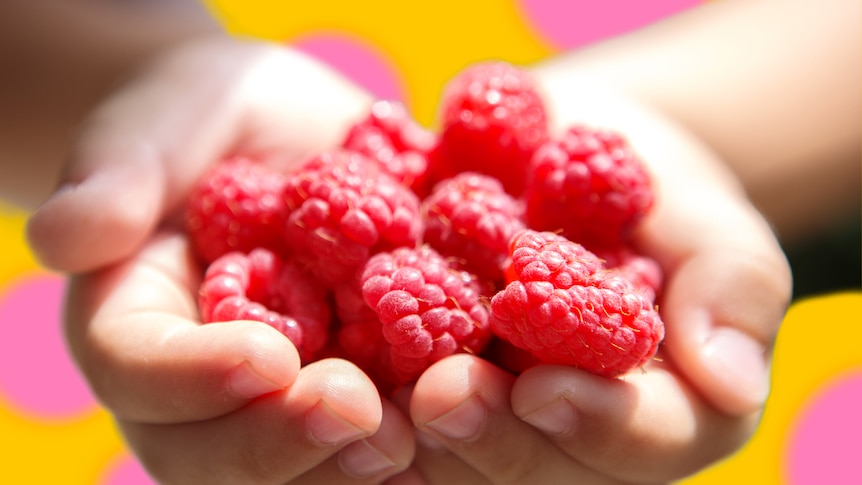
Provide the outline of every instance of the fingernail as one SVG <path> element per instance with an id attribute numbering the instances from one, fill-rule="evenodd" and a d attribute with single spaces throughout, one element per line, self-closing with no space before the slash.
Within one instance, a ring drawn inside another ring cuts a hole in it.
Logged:
<path id="1" fill-rule="evenodd" d="M 464 401 L 453 409 L 439 417 L 427 423 L 427 426 L 441 434 L 451 439 L 465 441 L 475 437 L 485 423 L 487 418 L 487 412 L 485 406 L 478 396 L 474 395 Z"/>
<path id="2" fill-rule="evenodd" d="M 344 473 L 354 478 L 361 479 L 377 475 L 386 470 L 394 467 L 396 464 L 377 448 L 372 445 L 366 440 L 361 440 L 350 444 L 343 448 L 339 454 L 339 465 Z"/>
<path id="3" fill-rule="evenodd" d="M 250 399 L 279 390 L 285 387 L 263 377 L 254 370 L 247 361 L 235 368 L 228 378 L 228 388 L 233 394 L 242 398 L 246 398 Z"/>
<path id="4" fill-rule="evenodd" d="M 321 401 L 310 410 L 307 415 L 307 427 L 311 440 L 322 446 L 332 446 L 355 440 L 367 433 L 354 425 L 335 414 L 327 404 Z"/>
<path id="5" fill-rule="evenodd" d="M 765 402 L 769 391 L 769 372 L 766 361 L 765 348 L 751 337 L 743 332 L 729 327 L 719 327 L 713 331 L 712 335 L 706 341 L 702 351 L 705 364 L 710 371 L 730 389 L 735 390 L 745 398 L 752 407 L 759 407 Z"/>
<path id="6" fill-rule="evenodd" d="M 576 420 L 575 410 L 569 401 L 564 398 L 557 398 L 546 405 L 526 415 L 522 419 L 538 429 L 548 434 L 561 436 L 571 434 L 575 428 Z"/>
<path id="7" fill-rule="evenodd" d="M 445 445 L 433 436 L 422 430 L 416 429 L 418 430 L 414 430 L 415 439 L 420 446 L 429 450 L 437 451 L 445 449 Z"/>

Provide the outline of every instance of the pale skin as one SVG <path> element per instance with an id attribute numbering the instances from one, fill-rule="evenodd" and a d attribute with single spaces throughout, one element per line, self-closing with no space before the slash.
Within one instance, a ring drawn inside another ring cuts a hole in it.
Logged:
<path id="1" fill-rule="evenodd" d="M 651 92 L 649 83 L 609 83 L 610 72 L 636 74 L 624 39 L 532 67 L 548 104 L 555 133 L 574 121 L 612 127 L 626 134 L 654 174 L 659 204 L 637 233 L 637 246 L 663 264 L 668 281 L 660 305 L 668 336 L 657 360 L 619 380 L 601 379 L 570 368 L 543 365 L 515 377 L 476 357 L 461 355 L 440 361 L 394 400 L 381 399 L 368 379 L 347 361 L 332 359 L 301 367 L 293 345 L 270 328 L 250 321 L 200 326 L 193 301 L 200 272 L 189 262 L 177 215 L 189 187 L 208 165 L 228 153 L 246 153 L 283 166 L 338 143 L 347 126 L 361 116 L 372 99 L 365 92 L 310 60 L 284 48 L 228 40 L 197 24 L 174 42 L 156 43 L 136 74 L 91 109 L 65 160 L 4 139 L 2 166 L 16 166 L 16 176 L 37 190 L 22 194 L 3 178 L 3 194 L 25 207 L 36 207 L 57 179 L 66 187 L 36 210 L 27 230 L 36 253 L 50 266 L 73 273 L 66 327 L 71 349 L 98 397 L 115 416 L 129 443 L 153 476 L 166 483 L 423 483 L 665 483 L 692 473 L 737 449 L 753 431 L 767 393 L 770 349 L 790 297 L 790 273 L 770 223 L 787 232 L 780 217 L 765 218 L 750 201 L 768 197 L 744 168 L 754 163 L 788 163 L 787 153 L 798 154 L 799 170 L 819 162 L 817 183 L 854 169 L 845 160 L 859 154 L 859 120 L 846 109 L 858 107 L 858 91 L 818 90 L 850 101 L 830 102 L 820 118 L 775 116 L 771 129 L 791 133 L 807 124 L 837 126 L 823 143 L 796 137 L 784 138 L 781 156 L 733 130 L 740 121 L 715 106 L 700 107 L 697 95 L 673 105 L 672 89 Z M 634 38 L 643 56 L 657 55 L 666 40 L 711 23 L 746 24 L 747 8 L 729 6 L 711 22 L 700 12 L 678 19 L 659 35 Z M 806 114 L 810 97 L 791 96 L 785 109 Z M 752 71 L 738 79 L 779 75 L 752 61 Z M 5 156 L 13 146 L 31 162 L 14 164 Z M 842 208 L 848 188 L 819 209 Z M 717 48 L 715 34 L 703 36 L 699 49 Z M 710 72 L 699 71 L 702 78 L 685 80 L 709 88 Z M 602 49 L 618 53 L 618 64 L 597 56 Z M 750 3 L 795 12 L 795 8 L 764 1 Z M 835 2 L 834 10 L 859 9 L 850 2 Z M 821 75 L 802 84 L 824 82 L 835 78 Z"/>

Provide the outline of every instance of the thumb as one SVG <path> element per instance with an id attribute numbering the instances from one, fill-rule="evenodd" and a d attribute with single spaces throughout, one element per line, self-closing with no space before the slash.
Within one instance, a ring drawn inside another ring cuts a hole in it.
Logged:
<path id="1" fill-rule="evenodd" d="M 348 127 L 366 113 L 370 102 L 367 95 L 329 69 L 285 47 L 216 38 L 183 45 L 163 55 L 102 104 L 91 115 L 74 146 L 62 177 L 61 188 L 32 215 L 26 232 L 33 251 L 45 266 L 65 272 L 85 272 L 119 260 L 133 253 L 161 220 L 177 210 L 191 187 L 210 164 L 236 153 L 283 165 L 340 143 Z"/>
<path id="2" fill-rule="evenodd" d="M 93 269 L 132 253 L 152 231 L 164 209 L 163 204 L 166 189 L 163 170 L 153 150 L 141 143 L 122 150 L 109 147 L 94 147 L 97 152 L 86 157 L 94 166 L 78 177 L 67 177 L 63 184 L 33 215 L 28 222 L 27 235 L 31 248 L 43 265 L 57 270 L 74 273 Z M 123 156 L 117 158 L 113 152 L 123 151 Z"/>

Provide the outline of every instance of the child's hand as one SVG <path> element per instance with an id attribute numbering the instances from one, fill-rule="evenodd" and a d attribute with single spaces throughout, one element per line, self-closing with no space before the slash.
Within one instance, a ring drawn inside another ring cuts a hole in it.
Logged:
<path id="1" fill-rule="evenodd" d="M 368 95 L 328 69 L 294 51 L 220 37 L 181 44 L 150 62 L 117 92 L 98 106 L 85 122 L 65 166 L 58 191 L 35 212 L 28 225 L 29 242 L 38 257 L 46 266 L 65 272 L 83 272 L 126 258 L 135 252 L 165 218 L 176 214 L 185 202 L 190 188 L 211 164 L 228 154 L 239 153 L 264 159 L 268 163 L 283 165 L 341 142 L 350 124 L 365 116 L 371 101 Z"/>
<path id="2" fill-rule="evenodd" d="M 414 439 L 411 425 L 401 412 L 380 398 L 372 382 L 352 364 L 340 359 L 323 360 L 300 368 L 298 352 L 284 336 L 264 323 L 242 321 L 204 325 L 199 324 L 194 292 L 201 273 L 190 260 L 186 236 L 166 229 L 148 240 L 144 248 L 128 261 L 72 280 L 67 318 L 70 347 L 100 401 L 112 412 L 131 448 L 154 477 L 164 483 L 232 483 L 255 484 L 284 483 L 296 479 L 322 483 L 373 483 L 407 467 L 413 459 Z"/>
<path id="3" fill-rule="evenodd" d="M 652 170 L 657 188 L 657 205 L 636 236 L 639 247 L 662 264 L 666 279 L 663 297 L 658 301 L 668 336 L 656 360 L 620 379 L 603 379 L 573 368 L 546 365 L 533 368 L 516 378 L 480 358 L 460 354 L 437 363 L 420 378 L 411 395 L 410 414 L 421 433 L 431 434 L 438 445 L 417 449 L 416 467 L 435 483 L 664 483 L 695 472 L 736 450 L 752 434 L 768 392 L 771 345 L 790 299 L 791 279 L 787 263 L 767 224 L 748 202 L 744 193 L 710 152 L 679 127 L 627 100 L 558 72 L 539 69 L 537 74 L 543 85 L 558 129 L 577 121 L 613 128 L 625 134 Z"/>
<path id="4" fill-rule="evenodd" d="M 307 154 L 338 144 L 347 126 L 365 113 L 370 101 L 366 95 L 308 59 L 284 49 L 218 40 L 182 47 L 158 61 L 98 109 L 86 127 L 65 174 L 69 185 L 41 208 L 30 223 L 30 237 L 43 260 L 57 269 L 87 272 L 71 279 L 66 329 L 71 350 L 101 403 L 114 415 L 128 443 L 154 477 L 165 483 L 285 483 L 294 479 L 330 483 L 374 483 L 406 468 L 413 459 L 414 437 L 409 421 L 391 404 L 381 399 L 371 381 L 352 364 L 336 358 L 301 367 L 296 349 L 285 337 L 264 323 L 242 321 L 201 326 L 195 301 L 202 270 L 192 262 L 180 216 L 189 188 L 210 164 L 233 152 L 254 156 L 272 164 L 288 164 Z"/>

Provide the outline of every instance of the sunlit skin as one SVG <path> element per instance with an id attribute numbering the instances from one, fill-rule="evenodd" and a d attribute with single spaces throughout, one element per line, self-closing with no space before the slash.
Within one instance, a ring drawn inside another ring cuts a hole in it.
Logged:
<path id="1" fill-rule="evenodd" d="M 44 143 L 34 149 L 34 134 L 2 140 L 0 192 L 15 203 L 35 210 L 27 229 L 35 254 L 48 266 L 77 274 L 72 278 L 67 319 L 68 344 L 96 394 L 118 421 L 131 448 L 153 475 L 166 483 L 376 483 L 421 477 L 428 483 L 661 483 L 690 474 L 737 449 L 752 433 L 767 393 L 771 346 L 790 297 L 790 273 L 775 234 L 800 234 L 817 228 L 817 217 L 782 218 L 782 194 L 794 194 L 813 214 L 820 210 L 846 212 L 847 200 L 858 200 L 858 187 L 827 184 L 852 179 L 858 164 L 846 164 L 858 153 L 858 114 L 848 114 L 846 106 L 858 107 L 858 72 L 818 76 L 786 91 L 743 81 L 778 77 L 785 80 L 805 77 L 783 74 L 793 63 L 747 64 L 735 80 L 751 88 L 720 91 L 727 96 L 768 92 L 761 116 L 767 117 L 770 133 L 812 135 L 783 137 L 781 154 L 768 149 L 777 145 L 743 130 L 730 101 L 701 95 L 722 78 L 709 69 L 735 72 L 718 62 L 699 70 L 683 70 L 685 59 L 727 49 L 721 29 L 746 24 L 796 31 L 794 22 L 817 15 L 834 15 L 829 32 L 841 32 L 853 15 L 800 3 L 791 8 L 780 2 L 722 2 L 665 24 L 662 28 L 530 67 L 550 109 L 552 130 L 557 133 L 575 121 L 606 126 L 625 132 L 656 180 L 656 207 L 635 232 L 638 249 L 660 262 L 668 278 L 659 305 L 668 333 L 658 357 L 642 369 L 611 381 L 564 366 L 538 366 L 517 377 L 469 354 L 450 357 L 427 369 L 412 389 L 382 400 L 370 380 L 348 361 L 329 359 L 300 368 L 297 351 L 273 329 L 253 322 L 200 325 L 194 299 L 200 271 L 190 262 L 178 212 L 193 183 L 211 163 L 230 153 L 254 154 L 277 168 L 337 144 L 350 125 L 366 113 L 372 97 L 329 69 L 282 47 L 228 40 L 205 22 L 181 24 L 171 34 L 136 37 L 132 58 L 112 53 L 101 67 L 99 89 L 87 88 L 86 103 L 64 105 L 67 124 L 41 133 Z M 614 73 L 638 72 L 624 53 L 675 53 L 664 59 L 680 67 L 671 71 L 697 73 L 674 80 L 694 91 Z M 820 58 L 820 73 L 837 73 L 845 58 L 858 59 L 858 42 Z M 798 112 L 810 112 L 807 103 L 817 98 L 817 117 L 784 116 L 770 105 L 792 102 Z M 758 174 L 788 173 L 778 194 Z M 797 95 L 797 89 L 828 93 L 839 101 Z M 81 127 L 70 149 L 63 143 L 70 125 Z M 815 44 L 828 51 L 838 33 Z M 816 126 L 835 127 L 818 142 Z M 88 24 L 68 17 L 70 30 Z M 41 204 L 59 181 L 63 189 Z M 763 32 L 740 31 L 737 41 Z M 25 18 L 39 19 L 41 6 Z M 784 44 L 779 52 L 801 51 Z"/>

